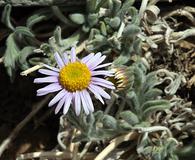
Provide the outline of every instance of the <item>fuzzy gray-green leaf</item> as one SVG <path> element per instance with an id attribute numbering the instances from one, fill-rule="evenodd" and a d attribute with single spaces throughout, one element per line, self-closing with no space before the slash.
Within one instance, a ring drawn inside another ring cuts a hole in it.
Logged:
<path id="1" fill-rule="evenodd" d="M 9 4 L 7 4 L 4 8 L 1 19 L 2 23 L 3 23 L 9 28 L 12 30 L 14 30 L 14 26 L 12 25 L 10 17 L 11 13 L 11 5 Z"/>
<path id="2" fill-rule="evenodd" d="M 7 46 L 4 57 L 4 64 L 7 70 L 9 76 L 12 77 L 14 73 L 14 72 L 16 69 L 16 62 L 18 58 L 19 54 L 19 49 L 16 43 L 15 44 L 14 35 L 13 33 L 11 34 L 10 34 L 6 41 L 6 46 Z"/>
<path id="3" fill-rule="evenodd" d="M 17 26 L 14 33 L 17 34 L 19 34 L 31 37 L 34 37 L 34 34 L 29 30 L 30 29 L 24 26 L 19 26 L 18 28 Z"/>
<path id="4" fill-rule="evenodd" d="M 25 47 L 21 50 L 19 55 L 18 62 L 21 67 L 22 70 L 25 70 L 29 68 L 29 65 L 27 61 L 28 56 L 32 54 L 34 49 L 36 48 L 31 46 L 26 46 L 28 47 Z"/>
<path id="5" fill-rule="evenodd" d="M 110 19 L 110 23 L 109 23 L 112 28 L 117 29 L 119 26 L 121 22 L 121 21 L 119 17 L 115 17 Z"/>
<path id="6" fill-rule="evenodd" d="M 112 0 L 114 1 L 110 1 L 109 9 L 111 10 L 113 15 L 117 15 L 117 14 L 119 11 L 122 4 L 121 5 L 121 1 L 117 0 Z"/>
<path id="7" fill-rule="evenodd" d="M 113 65 L 116 66 L 120 66 L 128 62 L 129 58 L 129 56 L 127 55 L 121 55 L 116 59 L 114 60 Z"/>
<path id="8" fill-rule="evenodd" d="M 140 111 L 140 103 L 138 95 L 133 91 L 130 91 L 126 94 L 127 98 L 127 102 L 129 102 L 131 109 L 132 110 L 136 112 L 137 113 L 141 112 Z"/>
<path id="9" fill-rule="evenodd" d="M 137 91 L 141 89 L 142 85 L 143 84 L 145 80 L 145 76 L 142 70 L 137 66 L 136 65 L 134 69 L 134 73 L 135 77 L 134 75 L 135 78 L 134 83 L 134 87 L 136 90 Z"/>
<path id="10" fill-rule="evenodd" d="M 73 13 L 75 14 L 70 14 L 69 17 L 73 22 L 80 25 L 84 23 L 85 21 L 85 16 L 83 14 L 77 13 Z"/>
<path id="11" fill-rule="evenodd" d="M 114 129 L 118 128 L 117 127 L 117 123 L 116 119 L 109 115 L 105 115 L 103 118 L 103 123 L 104 127 Z"/>
<path id="12" fill-rule="evenodd" d="M 145 102 L 142 108 L 143 110 L 143 115 L 147 117 L 147 115 L 153 113 L 154 111 L 158 111 L 162 110 L 169 109 L 171 106 L 169 102 L 170 101 L 164 100 L 155 100 L 151 101 L 147 101 L 146 104 Z"/>
<path id="13" fill-rule="evenodd" d="M 161 95 L 162 94 L 162 90 L 158 89 L 159 88 L 155 88 L 148 90 L 144 95 L 144 99 L 145 101 L 152 100 Z"/>
<path id="14" fill-rule="evenodd" d="M 26 24 L 28 28 L 32 28 L 34 24 L 35 25 L 37 23 L 47 19 L 48 17 L 49 16 L 39 14 L 35 14 L 33 15 L 27 19 L 27 24 Z"/>
<path id="15" fill-rule="evenodd" d="M 88 22 L 90 26 L 91 27 L 95 25 L 96 23 L 97 25 L 98 19 L 98 14 L 89 14 L 88 17 Z"/>
<path id="16" fill-rule="evenodd" d="M 120 117 L 130 124 L 131 125 L 133 126 L 139 123 L 139 120 L 136 114 L 135 114 L 131 111 L 124 111 L 120 113 Z"/>
<path id="17" fill-rule="evenodd" d="M 126 26 L 122 34 L 124 37 L 128 37 L 132 39 L 134 37 L 139 33 L 140 33 L 141 30 L 140 30 L 139 26 L 137 26 L 133 24 L 130 24 Z"/>

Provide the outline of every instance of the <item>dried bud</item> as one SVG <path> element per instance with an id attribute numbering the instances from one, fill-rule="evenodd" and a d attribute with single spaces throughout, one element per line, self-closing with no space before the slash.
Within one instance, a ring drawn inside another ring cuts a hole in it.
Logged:
<path id="1" fill-rule="evenodd" d="M 114 76 L 109 78 L 110 81 L 113 82 L 114 86 L 115 84 L 116 90 L 116 91 L 120 91 L 125 90 L 131 87 L 133 83 L 134 77 L 132 70 L 133 69 L 123 66 L 121 67 L 115 67 L 111 69 L 114 71 Z"/>

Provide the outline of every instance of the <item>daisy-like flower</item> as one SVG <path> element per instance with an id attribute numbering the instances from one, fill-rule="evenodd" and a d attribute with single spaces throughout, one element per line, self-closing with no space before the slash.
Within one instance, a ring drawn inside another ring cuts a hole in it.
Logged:
<path id="1" fill-rule="evenodd" d="M 100 64 L 105 60 L 106 56 L 99 53 L 96 54 L 92 53 L 83 58 L 80 61 L 76 56 L 75 48 L 72 48 L 70 57 L 69 59 L 67 53 L 64 53 L 62 58 L 57 52 L 54 56 L 58 66 L 57 68 L 46 65 L 47 64 L 43 65 L 48 69 L 40 69 L 39 72 L 48 76 L 43 78 L 36 78 L 33 83 L 52 83 L 45 87 L 37 90 L 37 96 L 42 96 L 54 92 L 58 92 L 53 99 L 49 102 L 49 106 L 57 105 L 55 109 L 55 115 L 59 112 L 62 107 L 63 109 L 63 114 L 67 113 L 72 102 L 72 107 L 74 107 L 77 116 L 81 111 L 81 105 L 85 113 L 88 114 L 94 111 L 94 108 L 90 94 L 90 92 L 94 94 L 96 98 L 100 100 L 104 104 L 102 97 L 106 99 L 110 99 L 110 95 L 105 92 L 103 88 L 115 89 L 113 83 L 109 81 L 104 79 L 104 77 L 108 77 L 113 76 L 113 71 L 108 71 L 101 69 L 112 64 L 110 63 Z"/>

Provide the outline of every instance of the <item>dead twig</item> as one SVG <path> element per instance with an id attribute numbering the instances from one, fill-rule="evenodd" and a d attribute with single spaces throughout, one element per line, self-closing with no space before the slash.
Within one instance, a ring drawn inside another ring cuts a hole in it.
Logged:
<path id="1" fill-rule="evenodd" d="M 195 25 L 195 19 L 193 15 L 188 11 L 185 9 L 186 10 L 182 9 L 179 9 L 172 11 L 165 15 L 163 18 L 166 19 L 173 16 L 183 16 L 187 18 L 189 20 L 190 20 L 193 25 Z"/>
<path id="2" fill-rule="evenodd" d="M 84 148 L 80 154 L 79 155 L 79 159 L 82 159 L 87 152 L 89 148 L 92 143 L 91 141 L 90 141 L 86 143 Z"/>
<path id="3" fill-rule="evenodd" d="M 26 76 L 31 73 L 43 67 L 43 64 L 38 64 L 40 65 L 36 65 L 20 73 L 21 76 Z"/>
<path id="4" fill-rule="evenodd" d="M 6 139 L 1 143 L 0 148 L 0 158 L 3 153 L 8 147 L 11 143 L 16 137 L 18 134 L 22 129 L 34 116 L 48 101 L 50 99 L 51 95 L 49 95 L 45 97 L 42 101 L 35 105 L 36 106 L 32 108 L 34 109 L 24 118 L 25 119 L 21 121 L 14 129 Z"/>
<path id="5" fill-rule="evenodd" d="M 0 59 L 0 63 L 3 63 L 4 59 L 4 57 L 1 57 Z"/>
<path id="6" fill-rule="evenodd" d="M 113 150 L 120 144 L 125 141 L 128 141 L 134 139 L 137 135 L 137 133 L 135 132 L 131 132 L 125 135 L 120 136 L 112 140 L 110 144 L 101 152 L 100 152 L 94 160 L 102 160 Z"/>
<path id="7" fill-rule="evenodd" d="M 16 160 L 24 160 L 38 158 L 51 159 L 66 160 L 70 160 L 72 157 L 72 153 L 68 151 L 60 152 L 62 151 L 50 151 L 48 152 L 36 152 L 24 154 L 19 155 Z M 84 156 L 83 160 L 89 160 L 94 159 L 95 154 L 93 153 L 87 153 L 85 157 Z"/>
<path id="8" fill-rule="evenodd" d="M 23 154 L 19 155 L 16 160 L 23 160 L 27 159 L 40 158 L 63 158 L 64 160 L 64 157 L 68 158 L 66 159 L 71 158 L 71 153 L 69 152 L 51 151 L 49 152 L 38 152 Z"/>
<path id="9" fill-rule="evenodd" d="M 181 40 L 186 39 L 186 38 L 191 36 L 195 36 L 195 28 L 191 28 L 193 29 L 187 29 L 184 31 L 177 32 L 173 32 L 171 35 L 171 39 L 173 39 L 169 42 L 175 43 Z"/>
<path id="10" fill-rule="evenodd" d="M 195 75 L 193 76 L 192 76 L 190 80 L 188 82 L 188 86 L 186 87 L 191 88 L 191 86 L 195 85 Z"/>
<path id="11" fill-rule="evenodd" d="M 147 7 L 148 1 L 150 0 L 143 0 L 141 4 L 140 10 L 139 11 L 139 15 L 140 19 L 142 19 L 145 11 Z"/>
<path id="12" fill-rule="evenodd" d="M 78 160 L 78 152 L 79 142 L 75 142 L 74 144 L 72 141 L 69 147 L 70 147 L 70 150 L 72 154 L 72 160 Z M 72 140 L 73 140 L 78 132 L 76 128 L 73 132 Z"/>
<path id="13" fill-rule="evenodd" d="M 185 6 L 183 9 L 193 14 L 195 14 L 195 8 L 190 6 Z"/>

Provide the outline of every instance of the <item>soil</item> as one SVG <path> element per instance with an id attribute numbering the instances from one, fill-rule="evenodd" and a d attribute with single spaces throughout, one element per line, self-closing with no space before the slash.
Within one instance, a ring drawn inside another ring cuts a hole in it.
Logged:
<path id="1" fill-rule="evenodd" d="M 0 144 L 9 135 L 19 122 L 20 122 L 33 110 L 34 105 L 42 98 L 36 97 L 36 87 L 33 83 L 33 79 L 29 77 L 23 77 L 18 74 L 13 83 L 11 83 L 3 65 L 0 65 L 0 94 Z M 40 122 L 40 118 L 44 116 L 45 114 L 49 112 L 50 108 L 44 106 L 42 110 L 21 130 L 17 137 L 5 152 L 1 158 L 1 160 L 15 160 L 17 155 L 22 153 L 39 151 L 46 150 L 50 150 L 54 148 L 57 143 L 56 139 L 57 135 L 58 127 L 58 121 L 59 117 L 52 114 L 46 117 L 44 121 Z"/>

